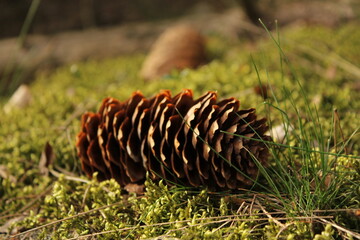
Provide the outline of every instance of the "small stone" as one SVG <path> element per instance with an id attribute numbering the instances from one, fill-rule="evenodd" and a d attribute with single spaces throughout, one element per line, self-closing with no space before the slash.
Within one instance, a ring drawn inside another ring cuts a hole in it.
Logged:
<path id="1" fill-rule="evenodd" d="M 283 123 L 281 124 L 280 124 L 271 128 L 270 133 L 274 141 L 274 142 L 283 143 L 285 140 L 286 136 L 294 130 L 293 126 Z"/>
<path id="2" fill-rule="evenodd" d="M 32 100 L 32 95 L 28 86 L 23 84 L 18 87 L 18 88 L 13 94 L 9 100 L 4 107 L 4 111 L 7 113 L 11 112 L 13 109 L 17 108 L 19 109 L 27 107 L 31 102 Z"/>

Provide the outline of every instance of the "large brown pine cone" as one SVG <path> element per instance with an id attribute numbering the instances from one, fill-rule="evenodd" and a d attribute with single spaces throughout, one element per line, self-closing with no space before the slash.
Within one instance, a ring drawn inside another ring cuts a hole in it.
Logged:
<path id="1" fill-rule="evenodd" d="M 255 109 L 239 110 L 239 101 L 233 98 L 226 99 L 216 103 L 216 93 L 211 91 L 197 99 L 192 99 L 192 90 L 185 90 L 172 98 L 169 91 L 163 91 L 151 99 L 147 99 L 139 92 L 134 92 L 131 98 L 123 103 L 113 98 L 104 99 L 98 113 L 85 113 L 82 117 L 82 128 L 77 137 L 77 150 L 84 170 L 90 178 L 94 172 L 98 172 L 98 180 L 114 178 L 123 186 L 129 183 L 143 183 L 148 170 L 150 178 L 154 180 L 163 178 L 169 183 L 176 183 L 193 186 L 206 185 L 213 189 L 238 189 L 251 185 L 258 174 L 257 164 L 266 165 L 269 151 L 264 142 L 258 140 L 272 141 L 269 136 L 264 135 L 268 128 L 265 119 L 256 120 Z"/>

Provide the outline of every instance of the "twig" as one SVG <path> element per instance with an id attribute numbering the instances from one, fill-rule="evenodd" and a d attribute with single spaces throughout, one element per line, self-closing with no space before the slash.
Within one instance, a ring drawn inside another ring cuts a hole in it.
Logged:
<path id="1" fill-rule="evenodd" d="M 290 223 L 283 225 L 285 226 L 281 228 L 277 234 L 275 238 L 276 239 L 278 239 L 281 233 L 285 230 L 290 226 L 294 224 L 296 222 L 290 222 Z"/>
<path id="2" fill-rule="evenodd" d="M 249 206 L 250 205 L 246 205 L 246 207 L 244 207 L 244 206 L 246 202 L 244 201 L 243 201 L 236 212 L 236 213 L 240 215 L 240 212 L 245 213 L 247 210 Z M 233 220 L 230 226 L 230 227 L 234 227 L 233 226 L 235 222 Z M 242 213 L 241 215 L 243 215 Z M 251 212 L 250 213 L 251 215 Z"/>
<path id="3" fill-rule="evenodd" d="M 42 193 L 36 196 L 35 195 L 33 200 L 32 200 L 27 204 L 17 211 L 16 213 L 22 212 L 26 210 L 26 209 L 30 207 L 34 204 L 40 199 L 48 193 L 51 189 L 52 185 L 49 185 Z M 3 215 L 9 212 L 10 210 L 11 209 L 5 211 L 1 214 L 1 218 L 2 217 L 7 215 Z M 18 198 L 14 198 L 10 200 L 13 201 L 15 199 L 20 199 Z M 33 198 L 33 194 L 32 196 L 29 198 Z M 27 196 L 23 197 L 23 198 L 27 198 L 25 197 Z"/>
<path id="4" fill-rule="evenodd" d="M 321 218 L 319 218 L 319 220 L 327 224 L 331 224 L 332 226 L 340 231 L 344 232 L 355 238 L 360 239 L 360 234 L 349 230 L 333 222 L 331 222 L 325 219 Z"/>
<path id="5" fill-rule="evenodd" d="M 275 218 L 272 217 L 259 202 L 259 201 L 256 200 L 256 202 L 260 207 L 267 217 L 272 220 L 282 228 L 286 228 L 286 225 L 285 225 L 280 222 Z"/>
<path id="6" fill-rule="evenodd" d="M 4 215 L 0 216 L 0 220 L 3 219 L 12 218 L 22 216 L 24 216 L 24 214 L 19 213 L 16 213 L 12 214 Z"/>
<path id="7" fill-rule="evenodd" d="M 28 230 L 14 235 L 11 235 L 12 239 L 13 237 L 17 237 L 28 233 L 33 232 L 46 227 L 59 223 L 63 221 L 69 220 L 78 217 L 83 216 L 89 214 L 93 212 L 100 211 L 100 210 L 115 206 L 124 203 L 122 202 L 117 202 L 112 204 L 111 204 L 94 209 L 89 210 L 84 212 L 79 213 L 75 215 L 71 216 L 61 219 L 45 224 Z"/>
<path id="8" fill-rule="evenodd" d="M 86 198 L 88 194 L 89 188 L 90 190 L 91 185 L 88 185 L 84 192 L 84 194 L 82 202 L 81 208 L 84 208 L 86 200 Z"/>
<path id="9" fill-rule="evenodd" d="M 234 219 L 228 219 L 227 221 L 222 224 L 212 232 L 215 232 L 219 230 L 231 222 L 231 225 L 233 225 L 234 221 L 235 223 Z"/>
<path id="10" fill-rule="evenodd" d="M 88 183 L 91 181 L 80 178 L 66 175 L 65 176 L 64 174 L 64 178 L 68 180 L 79 182 Z M 58 178 L 60 177 L 61 173 L 58 172 L 53 169 L 49 169 L 49 172 L 53 175 Z"/>
<path id="11" fill-rule="evenodd" d="M 124 228 L 119 229 L 100 232 L 96 233 L 88 234 L 71 238 L 65 239 L 67 240 L 71 240 L 87 238 L 105 234 L 110 233 L 114 233 L 122 231 L 133 230 L 137 228 L 154 227 L 173 224 L 180 223 L 184 223 L 194 221 L 192 220 L 180 220 L 182 221 L 165 222 L 152 224 L 150 225 L 143 225 Z M 225 222 L 229 220 L 227 219 L 223 219 L 221 220 L 213 221 L 205 223 L 200 223 L 186 226 L 176 229 L 169 230 L 168 232 L 170 232 L 182 230 L 187 228 L 190 227 L 202 226 L 211 224 Z M 314 219 L 325 218 L 330 219 L 334 218 L 331 216 L 315 216 L 311 217 L 305 217 L 277 218 L 277 220 L 286 220 L 293 219 L 297 220 L 310 219 L 308 218 Z M 233 221 L 245 222 L 258 221 L 265 221 L 269 219 L 267 218 L 261 218 L 257 219 L 234 219 Z M 211 217 L 207 218 L 197 219 L 198 221 L 207 219 L 224 218 L 228 218 L 228 216 L 220 216 L 218 217 Z M 230 215 L 233 216 L 235 215 Z"/>
<path id="12" fill-rule="evenodd" d="M 77 177 L 77 175 L 73 172 L 67 170 L 58 166 L 54 166 L 54 168 L 52 168 L 58 172 L 58 174 L 64 174 L 66 176 Z"/>
<path id="13" fill-rule="evenodd" d="M 122 202 L 118 202 L 84 212 L 79 213 L 75 215 L 61 219 L 39 226 L 17 234 L 10 236 L 13 237 L 17 237 L 46 227 L 51 226 L 60 222 L 72 219 L 78 217 L 107 208 L 115 206 L 124 203 Z M 300 216 L 298 217 L 288 217 L 274 218 L 277 220 L 287 220 L 292 219 L 290 220 L 324 219 L 333 219 L 333 216 L 314 216 L 310 217 L 306 216 Z M 80 236 L 78 237 L 81 238 L 95 236 L 107 233 L 111 233 L 115 232 L 120 231 L 132 230 L 139 227 L 147 227 L 145 226 L 134 226 L 131 227 L 115 230 L 108 231 Z M 185 223 L 193 220 L 181 220 L 183 221 L 178 221 L 158 223 L 150 225 L 146 225 L 149 227 L 167 225 L 179 223 Z M 226 221 L 228 221 L 228 218 L 232 218 L 239 217 L 239 215 L 226 215 L 224 216 L 220 216 L 212 217 L 197 219 L 195 220 L 199 221 L 207 219 L 219 219 L 226 218 Z M 270 218 L 244 219 L 233 219 L 233 221 L 242 221 L 246 222 L 253 221 L 265 221 Z M 267 215 L 264 213 L 253 213 L 251 214 L 246 214 L 240 215 L 243 217 L 258 216 Z M 322 210 L 316 210 L 319 212 L 333 212 L 344 211 L 348 211 L 351 209 L 339 209 L 335 210 L 328 210 L 330 211 Z M 269 212 L 268 215 L 279 214 L 285 214 L 285 212 Z M 71 238 L 67 240 L 74 239 L 78 239 L 76 238 Z M 211 223 L 216 223 L 219 221 L 215 221 Z"/>
<path id="14" fill-rule="evenodd" d="M 258 195 L 254 194 L 250 205 L 250 211 L 249 209 L 250 213 L 250 215 L 253 211 L 253 205 L 256 199 L 257 202 L 256 197 Z"/>

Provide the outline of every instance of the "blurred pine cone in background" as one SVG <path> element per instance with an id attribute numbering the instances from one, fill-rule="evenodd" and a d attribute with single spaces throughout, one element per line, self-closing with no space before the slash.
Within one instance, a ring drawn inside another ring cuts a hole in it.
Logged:
<path id="1" fill-rule="evenodd" d="M 258 174 L 258 168 L 254 158 L 261 164 L 265 166 L 267 162 L 269 151 L 264 142 L 260 140 L 271 141 L 269 136 L 264 135 L 267 130 L 266 119 L 256 120 L 255 109 L 238 110 L 240 104 L 238 100 L 231 98 L 216 102 L 216 93 L 211 91 L 197 99 L 193 99 L 191 90 L 185 90 L 172 98 L 169 91 L 162 91 L 153 98 L 147 99 L 139 92 L 134 92 L 131 98 L 124 102 L 111 98 L 104 99 L 98 113 L 85 113 L 82 117 L 82 128 L 77 137 L 77 150 L 85 173 L 91 178 L 94 172 L 98 172 L 98 180 L 114 178 L 123 186 L 132 183 L 141 183 L 145 180 L 147 170 L 152 180 L 164 179 L 169 183 L 177 183 L 188 186 L 207 186 L 212 189 L 237 189 L 249 186 Z"/>
<path id="2" fill-rule="evenodd" d="M 152 80 L 162 76 L 171 72 L 171 70 L 176 69 L 180 70 L 186 68 L 195 68 L 206 63 L 205 39 L 195 28 L 185 25 L 179 25 L 168 29 L 162 34 L 160 36 L 154 44 L 149 54 L 144 62 L 140 73 L 143 78 L 147 80 Z"/>

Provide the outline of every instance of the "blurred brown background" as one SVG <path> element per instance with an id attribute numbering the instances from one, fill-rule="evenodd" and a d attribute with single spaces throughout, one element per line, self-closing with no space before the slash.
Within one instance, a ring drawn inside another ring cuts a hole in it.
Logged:
<path id="1" fill-rule="evenodd" d="M 161 0 L 137 0 L 127 1 L 99 0 L 51 0 L 49 1 L 41 1 L 36 13 L 33 23 L 31 27 L 30 33 L 49 34 L 67 30 L 76 30 L 94 27 L 101 27 L 137 21 L 151 21 L 169 18 L 174 18 L 187 13 L 192 7 L 201 2 L 207 2 L 213 9 L 218 11 L 229 7 L 230 1 L 222 0 L 218 1 L 184 0 L 179 1 Z M 17 36 L 19 33 L 32 2 L 31 0 L 2 0 L 0 4 L 1 13 L 0 18 L 1 27 L 0 38 Z"/>
<path id="2" fill-rule="evenodd" d="M 317 24 L 335 27 L 345 22 L 360 19 L 360 0 L 304 0 L 300 1 L 288 0 L 185 0 L 178 1 L 164 0 L 137 0 L 127 1 L 91 0 L 0 0 L 0 95 L 11 92 L 21 83 L 30 81 L 37 70 L 50 69 L 64 64 L 91 59 L 100 59 L 138 52 L 147 52 L 158 36 L 166 29 L 176 24 L 189 24 L 199 30 L 203 35 L 215 33 L 228 38 L 248 37 L 253 41 L 266 34 L 257 20 L 261 18 L 268 28 L 275 27 L 275 18 L 280 26 L 285 26 L 293 24 Z"/>
<path id="3" fill-rule="evenodd" d="M 165 19 L 173 19 L 183 15 L 189 14 L 197 7 L 202 6 L 204 12 L 220 12 L 233 7 L 242 7 L 247 16 L 249 21 L 256 22 L 259 17 L 271 20 L 278 19 L 280 24 L 285 24 L 292 21 L 302 19 L 314 22 L 329 24 L 335 24 L 342 20 L 345 20 L 360 15 L 359 9 L 360 1 L 354 0 L 319 0 L 315 1 L 305 0 L 300 1 L 290 0 L 185 0 L 178 1 L 164 0 L 137 0 L 127 1 L 97 0 L 49 0 L 47 1 L 41 1 L 31 26 L 29 33 L 50 34 L 67 30 L 76 30 L 94 27 L 102 27 L 138 21 L 153 21 Z M 26 16 L 33 1 L 29 0 L 0 0 L 0 38 L 17 36 L 24 23 Z"/>

